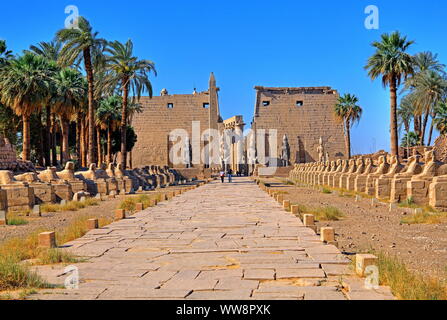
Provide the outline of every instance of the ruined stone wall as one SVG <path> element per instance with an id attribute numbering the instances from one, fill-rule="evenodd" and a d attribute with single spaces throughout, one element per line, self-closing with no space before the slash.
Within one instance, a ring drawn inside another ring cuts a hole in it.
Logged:
<path id="1" fill-rule="evenodd" d="M 16 163 L 17 159 L 16 157 L 16 153 L 13 146 L 9 143 L 8 139 L 4 138 L 0 136 L 0 170 L 9 170 L 15 168 Z"/>
<path id="2" fill-rule="evenodd" d="M 434 149 L 437 160 L 447 163 L 447 136 L 445 135 L 440 135 L 442 136 L 438 137 L 435 143 Z"/>
<path id="3" fill-rule="evenodd" d="M 157 96 L 150 99 L 144 96 L 141 101 L 143 112 L 135 115 L 132 123 L 138 137 L 138 141 L 133 150 L 133 166 L 137 167 L 149 165 L 170 166 L 179 166 L 169 163 L 169 150 L 172 145 L 169 141 L 169 134 L 176 129 L 183 129 L 187 131 L 193 144 L 192 135 L 192 121 L 200 121 L 201 126 L 200 133 L 209 128 L 210 107 L 205 108 L 210 102 L 210 94 L 207 92 L 194 95 L 177 95 Z M 168 108 L 168 104 L 172 104 L 173 108 Z M 205 144 L 201 141 L 201 150 Z"/>
<path id="4" fill-rule="evenodd" d="M 334 114 L 334 107 L 339 96 L 337 92 L 328 87 L 310 88 L 272 88 L 256 87 L 257 94 L 253 126 L 256 130 L 265 129 L 277 129 L 278 134 L 277 139 L 278 155 L 281 155 L 282 140 L 284 135 L 288 136 L 290 147 L 291 164 L 297 163 L 318 161 L 318 154 L 319 138 L 322 137 L 325 150 L 329 153 L 330 159 L 346 158 L 343 129 L 342 124 L 336 121 Z"/>

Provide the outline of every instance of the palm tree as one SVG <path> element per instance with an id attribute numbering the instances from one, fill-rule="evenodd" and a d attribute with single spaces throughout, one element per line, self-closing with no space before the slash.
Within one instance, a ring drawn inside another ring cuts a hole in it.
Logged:
<path id="1" fill-rule="evenodd" d="M 128 104 L 129 92 L 133 98 L 139 100 L 143 92 L 147 91 L 152 99 L 153 94 L 152 87 L 149 77 L 151 70 L 156 75 L 155 65 L 152 61 L 146 60 L 138 60 L 138 58 L 133 56 L 133 44 L 131 40 L 128 40 L 125 45 L 117 41 L 112 42 L 106 50 L 109 54 L 106 58 L 106 66 L 109 72 L 106 82 L 108 88 L 118 88 L 122 94 L 121 151 L 121 161 L 123 168 L 127 168 L 127 156 L 126 135 L 128 115 Z"/>
<path id="2" fill-rule="evenodd" d="M 433 121 L 436 126 L 436 129 L 443 135 L 447 135 L 447 103 L 443 102 L 438 105 L 436 109 L 436 116 Z"/>
<path id="3" fill-rule="evenodd" d="M 22 117 L 23 127 L 23 161 L 30 161 L 30 118 L 32 113 L 40 110 L 42 106 L 47 100 L 53 86 L 52 77 L 56 69 L 55 65 L 48 62 L 45 58 L 29 53 L 25 53 L 24 55 L 10 61 L 8 67 L 0 69 L 0 99 L 2 103 L 10 107 L 17 115 Z"/>
<path id="4" fill-rule="evenodd" d="M 418 115 L 424 115 L 422 123 L 420 143 L 421 145 L 425 145 L 425 135 L 429 116 L 433 115 L 435 108 L 442 99 L 446 96 L 447 88 L 447 82 L 437 71 L 427 70 L 415 77 L 415 85 L 413 93 L 415 101 L 416 113 Z"/>
<path id="5" fill-rule="evenodd" d="M 338 102 L 335 107 L 334 111 L 337 118 L 343 123 L 344 129 L 346 152 L 350 160 L 351 157 L 351 144 L 350 131 L 352 127 L 355 123 L 359 122 L 363 111 L 361 107 L 357 105 L 359 99 L 354 95 L 346 94 L 341 97 L 339 97 Z"/>
<path id="6" fill-rule="evenodd" d="M 409 148 L 417 146 L 419 142 L 419 138 L 417 134 L 413 132 L 409 131 L 411 132 L 407 132 L 403 137 L 401 143 L 402 147 Z"/>
<path id="7" fill-rule="evenodd" d="M 82 102 L 86 93 L 85 88 L 86 90 L 85 80 L 81 73 L 76 70 L 68 68 L 65 68 L 58 72 L 54 78 L 55 84 L 55 93 L 53 101 L 55 112 L 60 116 L 62 133 L 62 155 L 61 159 L 63 164 L 70 160 L 69 153 L 69 143 L 68 139 L 69 135 L 69 123 L 72 116 L 77 113 L 82 104 Z"/>
<path id="8" fill-rule="evenodd" d="M 397 110 L 398 120 L 399 129 L 403 126 L 407 134 L 410 131 L 411 121 L 415 116 L 415 109 L 414 98 L 412 94 L 409 94 L 404 97 L 403 97 Z M 415 131 L 416 129 L 416 124 L 415 126 Z"/>
<path id="9" fill-rule="evenodd" d="M 120 112 L 122 108 L 122 98 L 119 96 L 111 96 L 102 100 L 96 112 L 97 123 L 103 130 L 107 130 L 107 162 L 109 165 L 112 161 L 112 133 L 118 129 L 120 125 L 121 121 L 121 116 Z"/>
<path id="10" fill-rule="evenodd" d="M 57 122 L 51 120 L 55 117 L 51 109 L 51 104 L 47 103 L 45 106 L 46 124 L 46 128 L 45 133 L 47 141 L 48 142 L 45 149 L 45 162 L 48 166 L 51 162 L 53 166 L 57 166 L 56 145 L 56 137 L 57 127 L 56 129 Z M 60 55 L 62 47 L 62 43 L 59 41 L 53 41 L 49 42 L 41 42 L 36 45 L 31 45 L 29 51 L 26 51 L 43 57 L 52 62 L 56 64 L 60 63 Z M 51 160 L 51 156 L 50 149 L 52 153 L 52 162 Z M 64 66 L 59 65 L 60 68 Z M 51 93 L 52 96 L 55 93 Z"/>
<path id="11" fill-rule="evenodd" d="M 381 37 L 381 42 L 373 42 L 372 45 L 377 51 L 369 58 L 365 68 L 368 72 L 369 77 L 374 80 L 381 76 L 383 87 L 390 86 L 390 108 L 391 154 L 398 157 L 397 99 L 397 90 L 401 83 L 402 79 L 406 79 L 410 75 L 414 73 L 413 60 L 412 56 L 406 52 L 413 43 L 413 41 L 407 41 L 407 37 L 401 36 L 399 32 L 394 32 L 390 34 L 383 34 Z"/>
<path id="12" fill-rule="evenodd" d="M 0 67 L 1 67 L 6 64 L 8 60 L 12 59 L 12 52 L 8 50 L 7 51 L 6 41 L 2 40 L 0 40 Z"/>
<path id="13" fill-rule="evenodd" d="M 89 22 L 83 17 L 78 17 L 78 28 L 68 29 L 63 29 L 57 32 L 56 36 L 58 40 L 64 42 L 65 44 L 61 52 L 61 56 L 60 60 L 62 65 L 71 65 L 76 62 L 82 60 L 84 61 L 84 67 L 87 75 L 88 89 L 88 134 L 89 138 L 88 155 L 88 164 L 95 163 L 97 154 L 95 144 L 95 127 L 94 118 L 95 114 L 94 93 L 94 63 L 101 55 L 106 43 L 104 39 L 98 38 L 98 32 L 94 32 Z"/>

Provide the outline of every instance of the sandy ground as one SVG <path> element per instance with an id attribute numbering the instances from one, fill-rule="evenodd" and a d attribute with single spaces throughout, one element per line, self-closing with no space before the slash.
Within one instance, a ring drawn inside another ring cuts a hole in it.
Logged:
<path id="1" fill-rule="evenodd" d="M 0 243 L 12 238 L 21 238 L 38 231 L 58 231 L 62 230 L 71 224 L 80 216 L 89 216 L 93 218 L 105 218 L 114 219 L 115 214 L 115 210 L 124 199 L 130 196 L 118 196 L 114 199 L 109 199 L 100 202 L 99 206 L 93 206 L 85 208 L 75 212 L 69 212 L 43 213 L 41 218 L 24 217 L 28 221 L 28 225 L 14 226 L 0 226 Z M 171 186 L 173 187 L 163 188 L 158 191 L 138 193 L 139 194 L 148 194 L 148 195 L 173 191 L 183 186 Z"/>
<path id="2" fill-rule="evenodd" d="M 407 265 L 411 269 L 425 274 L 432 275 L 442 278 L 447 278 L 447 224 L 427 225 L 409 225 L 400 223 L 402 218 L 413 213 L 413 209 L 397 208 L 390 212 L 389 205 L 381 203 L 373 206 L 368 198 L 357 201 L 353 198 L 340 196 L 334 193 L 330 194 L 325 194 L 317 190 L 281 184 L 278 179 L 267 179 L 266 182 L 273 182 L 274 189 L 287 192 L 283 198 L 290 200 L 292 204 L 301 204 L 312 207 L 333 206 L 341 210 L 346 215 L 341 221 L 317 222 L 318 227 L 330 226 L 335 228 L 339 248 L 347 254 L 353 254 L 372 249 L 378 252 L 382 251 L 401 258 Z"/>

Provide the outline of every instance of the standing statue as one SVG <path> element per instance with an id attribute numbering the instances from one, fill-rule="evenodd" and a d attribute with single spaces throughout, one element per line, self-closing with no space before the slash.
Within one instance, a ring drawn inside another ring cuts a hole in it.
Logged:
<path id="1" fill-rule="evenodd" d="M 287 135 L 284 135 L 283 139 L 282 150 L 282 156 L 281 158 L 283 162 L 283 166 L 287 166 L 289 165 L 290 157 L 290 146 L 289 144 Z"/>
<path id="2" fill-rule="evenodd" d="M 248 149 L 248 162 L 251 166 L 252 165 L 256 164 L 256 148 L 255 133 L 256 132 L 252 131 L 249 138 Z"/>
<path id="3" fill-rule="evenodd" d="M 220 141 L 220 150 L 222 166 L 224 170 L 226 170 L 228 165 L 229 163 L 230 165 L 231 155 L 230 150 L 228 142 L 229 136 L 227 130 L 226 130 L 222 133 Z"/>
<path id="4" fill-rule="evenodd" d="M 329 162 L 330 160 L 329 152 L 326 152 L 325 162 Z"/>
<path id="5" fill-rule="evenodd" d="M 190 168 L 191 166 L 191 148 L 190 141 L 189 137 L 186 137 L 185 142 L 185 144 L 183 150 L 183 163 L 185 164 L 186 168 Z"/>
<path id="6" fill-rule="evenodd" d="M 319 145 L 317 149 L 318 154 L 318 158 L 320 163 L 325 161 L 325 152 L 323 144 L 323 140 L 321 136 L 319 140 Z"/>

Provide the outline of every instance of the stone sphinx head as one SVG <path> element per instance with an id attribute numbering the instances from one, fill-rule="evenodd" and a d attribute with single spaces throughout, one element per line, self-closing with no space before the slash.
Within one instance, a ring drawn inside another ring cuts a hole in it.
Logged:
<path id="1" fill-rule="evenodd" d="M 435 154 L 433 150 L 429 150 L 431 151 L 426 151 L 424 155 L 425 163 L 427 164 L 431 162 L 434 162 L 435 160 Z"/>
<path id="2" fill-rule="evenodd" d="M 108 166 L 106 171 L 108 176 L 113 177 L 115 176 L 115 168 L 113 163 L 110 163 Z"/>
<path id="3" fill-rule="evenodd" d="M 122 178 L 125 174 L 124 169 L 123 171 L 123 166 L 120 162 L 120 164 L 118 164 L 116 169 L 115 170 L 115 176 L 119 178 Z"/>
<path id="4" fill-rule="evenodd" d="M 43 171 L 38 175 L 39 179 L 45 182 L 50 182 L 58 180 L 60 180 L 56 172 L 58 170 L 54 167 L 48 167 L 47 170 Z"/>
<path id="5" fill-rule="evenodd" d="M 40 182 L 40 181 L 36 173 L 24 173 L 26 174 L 19 175 L 14 178 L 18 181 L 26 182 L 29 183 Z"/>
<path id="6" fill-rule="evenodd" d="M 60 172 L 57 174 L 60 179 L 68 181 L 74 181 L 76 180 L 74 170 L 75 168 L 75 164 L 72 162 L 67 162 L 64 170 Z"/>
<path id="7" fill-rule="evenodd" d="M 14 178 L 13 174 L 11 171 L 1 170 L 0 173 L 0 185 L 17 184 L 17 182 Z"/>

